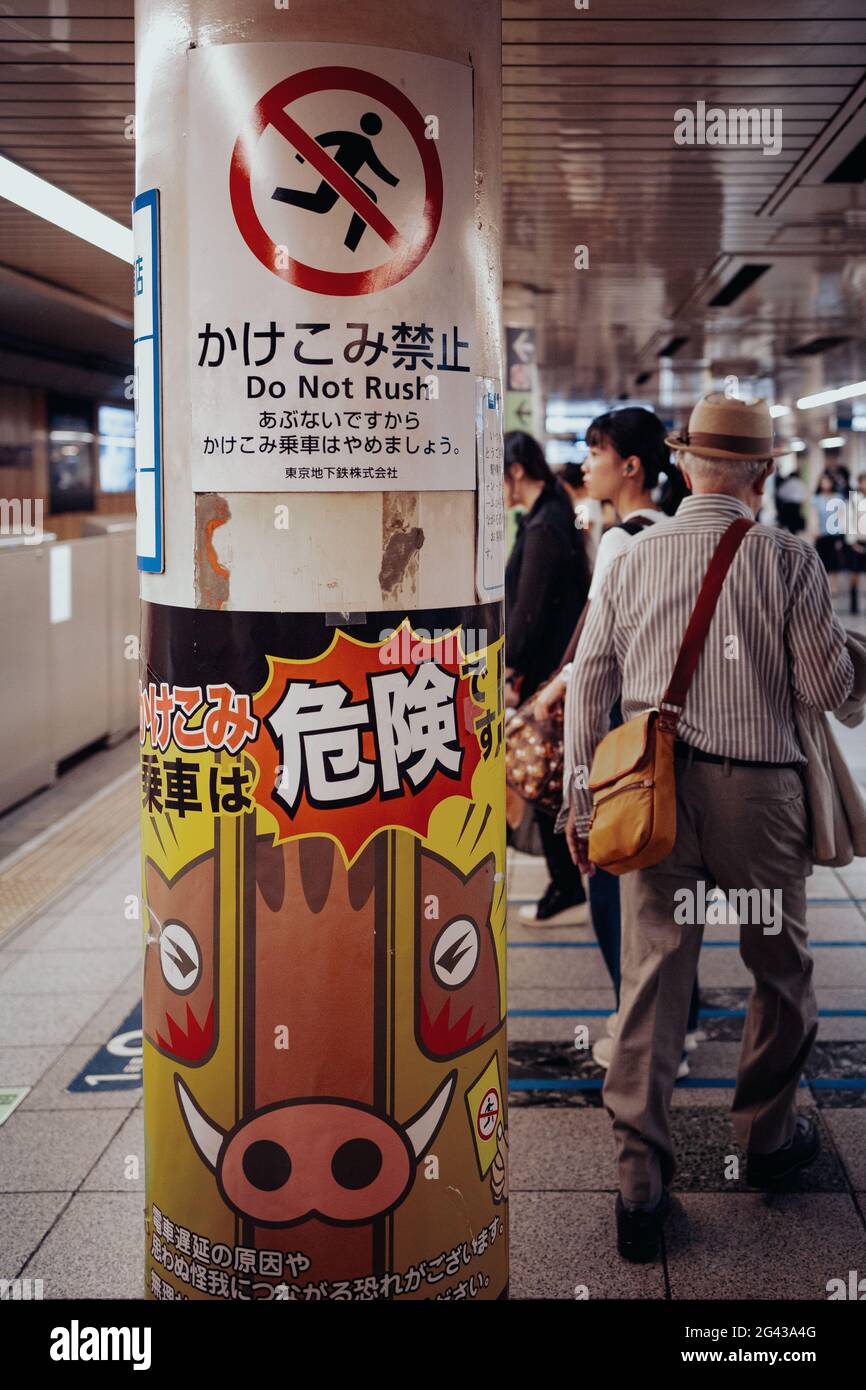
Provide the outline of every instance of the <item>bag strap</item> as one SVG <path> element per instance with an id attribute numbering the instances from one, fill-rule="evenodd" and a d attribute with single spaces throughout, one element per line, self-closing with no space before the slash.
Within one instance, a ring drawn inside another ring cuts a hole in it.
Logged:
<path id="1" fill-rule="evenodd" d="M 688 689 L 696 669 L 708 632 L 723 583 L 735 555 L 748 530 L 755 524 L 753 519 L 741 517 L 730 524 L 721 537 L 712 557 L 683 638 L 671 679 L 660 705 L 659 727 L 675 733 L 683 710 Z"/>
<path id="2" fill-rule="evenodd" d="M 634 520 L 616 523 L 614 529 L 621 529 L 631 536 L 639 534 L 654 523 L 648 518 L 644 517 L 639 517 Z"/>

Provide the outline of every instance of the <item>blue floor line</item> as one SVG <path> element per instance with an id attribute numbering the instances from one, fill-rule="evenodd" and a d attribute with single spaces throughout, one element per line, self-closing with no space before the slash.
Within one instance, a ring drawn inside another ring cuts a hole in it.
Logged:
<path id="1" fill-rule="evenodd" d="M 509 1081 L 508 1091 L 561 1091 L 600 1090 L 604 1083 L 604 1078 L 566 1078 L 555 1080 L 536 1078 L 520 1078 Z M 809 1080 L 802 1079 L 799 1084 L 801 1089 L 841 1090 L 845 1089 L 866 1090 L 866 1078 L 817 1078 Z M 734 1089 L 737 1084 L 735 1078 L 703 1078 L 689 1076 L 676 1082 L 676 1087 L 686 1089 Z"/>
<path id="2" fill-rule="evenodd" d="M 852 1078 L 816 1078 L 811 1080 L 806 1084 L 817 1089 L 831 1090 L 836 1089 L 847 1089 L 866 1090 L 866 1078 L 850 1077 Z"/>
<path id="3" fill-rule="evenodd" d="M 508 1009 L 507 1016 L 511 1018 L 554 1017 L 608 1017 L 613 1010 L 600 1008 L 570 1009 Z M 701 1008 L 700 1017 L 704 1019 L 715 1018 L 746 1018 L 746 1008 L 728 1009 Z M 818 1017 L 833 1018 L 849 1017 L 853 1018 L 866 1017 L 866 1009 L 818 1009 Z"/>
<path id="4" fill-rule="evenodd" d="M 578 949 L 599 950 L 597 941 L 566 942 L 558 941 L 543 941 L 514 942 L 508 941 L 508 950 L 527 949 Z M 810 948 L 837 948 L 866 949 L 866 940 L 833 940 L 827 941 L 809 940 Z M 740 943 L 737 939 L 725 940 L 709 940 L 703 939 L 702 948 L 739 948 Z"/>
<path id="5" fill-rule="evenodd" d="M 807 905 L 866 905 L 866 898 L 850 897 L 807 897 L 806 901 Z M 509 896 L 507 900 L 510 906 L 519 906 L 530 905 L 539 901 L 538 897 L 525 897 Z"/>
<path id="6" fill-rule="evenodd" d="M 812 905 L 862 905 L 866 903 L 866 899 L 860 898 L 829 898 L 815 897 L 806 899 L 807 906 Z"/>

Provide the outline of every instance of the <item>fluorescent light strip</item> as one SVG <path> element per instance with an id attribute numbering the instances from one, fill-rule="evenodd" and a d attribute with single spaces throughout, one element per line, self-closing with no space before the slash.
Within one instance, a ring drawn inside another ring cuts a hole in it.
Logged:
<path id="1" fill-rule="evenodd" d="M 796 403 L 798 409 L 810 409 L 857 396 L 866 394 L 866 381 L 862 381 L 834 389 L 830 389 L 800 398 Z"/>
<path id="2" fill-rule="evenodd" d="M 833 436 L 823 438 L 818 441 L 819 447 L 826 449 L 833 449 L 843 447 L 845 442 L 843 436 Z"/>
<path id="3" fill-rule="evenodd" d="M 779 404 L 769 406 L 769 413 L 772 418 L 780 418 L 790 413 L 790 407 Z"/>
<path id="4" fill-rule="evenodd" d="M 113 255 L 131 264 L 133 260 L 133 241 L 131 229 L 127 228 L 38 176 L 0 156 L 0 196 Z"/>

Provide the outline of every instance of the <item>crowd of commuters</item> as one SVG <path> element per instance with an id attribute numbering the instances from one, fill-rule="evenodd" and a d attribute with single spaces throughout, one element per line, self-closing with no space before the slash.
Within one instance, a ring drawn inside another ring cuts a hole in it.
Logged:
<path id="1" fill-rule="evenodd" d="M 554 477 L 536 440 L 519 432 L 505 437 L 505 503 L 524 508 L 506 575 L 508 701 L 543 722 L 561 714 L 565 773 L 561 816 L 534 809 L 551 881 L 538 903 L 520 912 L 524 925 L 549 929 L 585 922 L 588 914 L 612 983 L 616 1006 L 592 1054 L 606 1073 L 602 1099 L 612 1119 L 618 1157 L 617 1244 L 621 1256 L 638 1262 L 656 1258 L 675 1163 L 668 1119 L 672 1089 L 700 1042 L 698 968 L 703 922 L 674 912 L 682 890 L 778 892 L 781 905 L 779 928 L 771 933 L 740 918 L 740 952 L 755 980 L 744 1029 L 733 1108 L 734 1134 L 747 1155 L 747 1178 L 754 1187 L 771 1187 L 814 1159 L 820 1147 L 816 1127 L 795 1110 L 796 1089 L 817 1031 L 805 921 L 805 879 L 812 870 L 811 826 L 796 710 L 833 711 L 862 694 L 848 636 L 833 612 L 828 573 L 860 574 L 866 550 L 857 535 L 840 534 L 823 500 L 841 492 L 841 478 L 827 473 L 818 484 L 811 523 L 816 544 L 797 534 L 806 489 L 776 485 L 776 525 L 763 524 L 764 490 L 778 458 L 768 406 L 712 393 L 696 405 L 686 430 L 668 438 L 660 419 L 647 409 L 625 408 L 598 416 L 586 433 L 586 461 Z M 588 777 L 596 747 L 610 730 L 662 705 L 703 580 L 733 531 L 738 532 L 684 703 L 673 713 L 676 819 L 674 848 L 658 862 L 613 875 L 591 862 L 592 799 Z M 612 520 L 591 549 L 589 523 L 603 504 Z"/>

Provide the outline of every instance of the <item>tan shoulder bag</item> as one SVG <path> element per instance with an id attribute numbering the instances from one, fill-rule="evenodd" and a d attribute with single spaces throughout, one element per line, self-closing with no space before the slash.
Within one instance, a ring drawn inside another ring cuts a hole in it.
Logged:
<path id="1" fill-rule="evenodd" d="M 754 521 L 740 517 L 725 530 L 713 555 L 686 630 L 672 676 L 659 709 L 650 709 L 609 732 L 597 747 L 590 772 L 589 786 L 594 798 L 589 839 L 589 860 L 616 876 L 658 863 L 671 852 L 676 838 L 676 795 L 674 765 L 674 741 L 690 683 L 703 648 L 722 585 L 739 545 Z"/>

